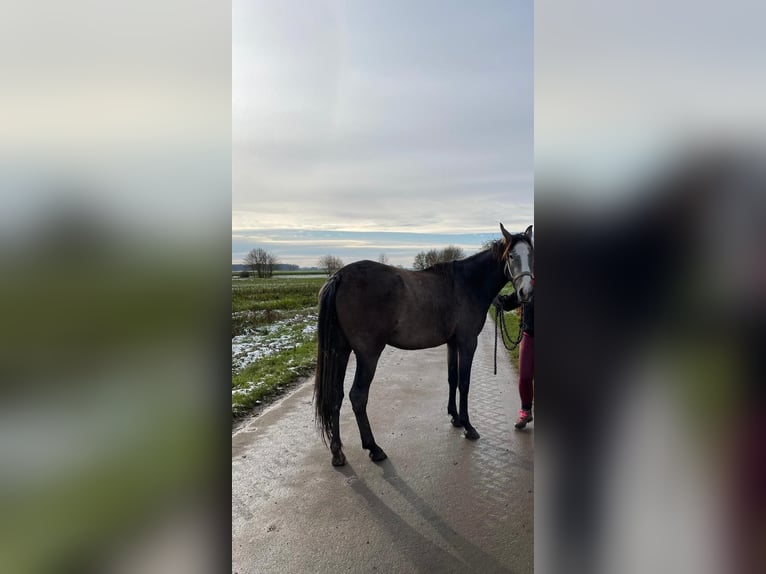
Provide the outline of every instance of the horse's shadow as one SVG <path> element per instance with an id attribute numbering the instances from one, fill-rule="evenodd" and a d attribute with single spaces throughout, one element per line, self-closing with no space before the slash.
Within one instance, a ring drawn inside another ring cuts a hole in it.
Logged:
<path id="1" fill-rule="evenodd" d="M 439 516 L 399 475 L 389 458 L 377 464 L 383 471 L 382 477 L 403 497 L 428 524 L 434 528 L 449 547 L 452 552 L 447 552 L 415 529 L 368 487 L 366 483 L 357 475 L 350 463 L 342 467 L 336 467 L 338 471 L 349 478 L 357 478 L 349 483 L 350 487 L 360 496 L 374 512 L 380 524 L 389 531 L 395 539 L 407 541 L 398 548 L 416 568 L 418 572 L 472 572 L 514 574 L 512 570 L 463 537 Z"/>

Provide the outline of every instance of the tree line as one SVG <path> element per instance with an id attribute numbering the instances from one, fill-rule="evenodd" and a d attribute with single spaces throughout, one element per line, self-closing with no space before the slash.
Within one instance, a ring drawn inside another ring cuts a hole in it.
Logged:
<path id="1" fill-rule="evenodd" d="M 271 277 L 280 260 L 276 255 L 261 248 L 253 248 L 243 259 L 244 266 L 253 274 L 261 278 Z M 450 245 L 442 249 L 432 249 L 420 252 L 414 257 L 413 270 L 424 270 L 438 263 L 451 261 L 464 258 L 465 254 L 463 249 L 457 246 Z M 343 260 L 338 257 L 329 254 L 321 257 L 318 261 L 318 267 L 326 272 L 329 277 L 344 266 Z M 389 259 L 385 253 L 381 253 L 377 261 L 389 265 Z"/>
<path id="2" fill-rule="evenodd" d="M 273 276 L 274 271 L 280 264 L 278 257 L 273 253 L 267 251 L 262 248 L 254 248 L 244 257 L 243 262 L 246 270 L 251 274 L 255 275 L 260 278 L 268 278 Z M 344 262 L 339 258 L 332 255 L 324 255 L 318 261 L 319 268 L 325 270 L 328 277 L 344 266 Z M 299 266 L 291 266 L 297 270 Z"/>

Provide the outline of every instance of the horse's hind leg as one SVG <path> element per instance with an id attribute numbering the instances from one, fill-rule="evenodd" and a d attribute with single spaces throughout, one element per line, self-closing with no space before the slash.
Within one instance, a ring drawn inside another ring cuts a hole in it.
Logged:
<path id="1" fill-rule="evenodd" d="M 332 455 L 332 466 L 343 466 L 346 462 L 346 458 L 342 450 L 342 442 L 340 436 L 339 415 L 342 403 L 344 397 L 342 389 L 343 381 L 351 351 L 350 348 L 339 347 L 337 350 L 338 371 L 341 382 L 341 388 L 340 393 L 333 405 L 331 420 L 331 437 L 330 448 Z"/>
<path id="2" fill-rule="evenodd" d="M 456 404 L 456 395 L 458 384 L 458 354 L 457 345 L 453 343 L 448 343 L 448 373 L 449 395 L 447 410 L 451 418 L 452 425 L 456 427 L 461 427 L 463 426 L 459 419 L 459 416 Z"/>
<path id="3" fill-rule="evenodd" d="M 369 456 L 374 462 L 383 460 L 388 457 L 383 450 L 376 444 L 366 412 L 370 385 L 374 376 L 377 363 L 380 353 L 374 354 L 364 354 L 356 352 L 357 365 L 354 380 L 349 395 L 359 428 L 363 449 L 369 450 Z"/>
<path id="4" fill-rule="evenodd" d="M 332 466 L 343 466 L 346 462 L 346 458 L 342 450 L 342 443 L 340 439 L 339 424 L 339 417 L 340 405 L 333 412 L 331 424 L 332 426 L 332 437 L 330 447 L 332 455 Z"/>

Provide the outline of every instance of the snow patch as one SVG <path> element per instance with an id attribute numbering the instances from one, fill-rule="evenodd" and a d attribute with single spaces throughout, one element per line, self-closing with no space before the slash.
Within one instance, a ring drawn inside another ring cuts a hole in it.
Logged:
<path id="1" fill-rule="evenodd" d="M 264 358 L 282 351 L 295 348 L 304 342 L 310 340 L 312 335 L 316 332 L 318 316 L 314 314 L 305 315 L 297 314 L 291 318 L 278 321 L 268 326 L 232 338 L 232 373 L 236 373 Z"/>

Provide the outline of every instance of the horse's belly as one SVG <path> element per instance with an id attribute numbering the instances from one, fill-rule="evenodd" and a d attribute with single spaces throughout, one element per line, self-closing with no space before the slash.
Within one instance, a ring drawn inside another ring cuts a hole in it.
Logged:
<path id="1" fill-rule="evenodd" d="M 405 350 L 415 350 L 436 347 L 446 343 L 448 337 L 442 333 L 423 333 L 417 334 L 412 332 L 408 333 L 395 331 L 389 339 L 388 344 L 397 348 Z"/>

